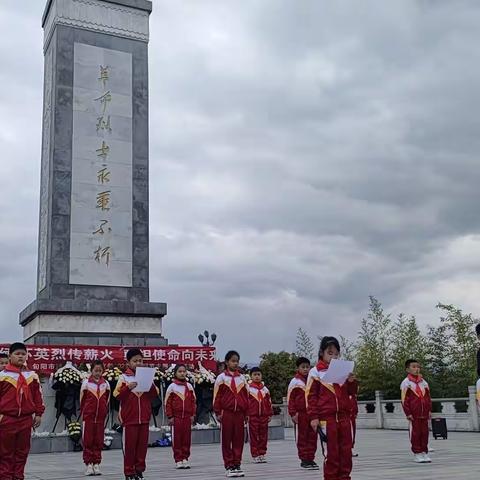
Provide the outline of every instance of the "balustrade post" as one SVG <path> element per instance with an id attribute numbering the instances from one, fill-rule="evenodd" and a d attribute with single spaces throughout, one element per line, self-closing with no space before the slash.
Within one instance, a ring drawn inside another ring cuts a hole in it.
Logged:
<path id="1" fill-rule="evenodd" d="M 471 425 L 473 431 L 480 431 L 479 417 L 478 410 L 476 394 L 476 386 L 468 386 L 469 398 L 468 409 L 470 416 Z"/>
<path id="2" fill-rule="evenodd" d="M 376 392 L 375 390 L 375 402 L 376 424 L 376 428 L 379 429 L 383 429 L 384 427 L 384 421 L 383 423 L 384 415 L 382 401 L 384 397 L 383 392 L 377 390 Z"/>

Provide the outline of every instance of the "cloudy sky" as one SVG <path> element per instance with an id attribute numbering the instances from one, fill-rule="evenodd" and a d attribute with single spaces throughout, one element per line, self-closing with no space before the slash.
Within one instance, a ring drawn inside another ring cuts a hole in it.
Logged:
<path id="1" fill-rule="evenodd" d="M 168 302 L 169 314 L 164 323 L 166 336 L 174 343 L 191 344 L 205 327 L 219 334 L 219 350 L 235 347 L 250 361 L 265 350 L 294 349 L 296 328 L 302 327 L 312 334 L 344 334 L 353 338 L 367 309 L 369 295 L 376 295 L 389 311 L 415 314 L 422 324 L 437 322 L 436 302 L 453 303 L 480 316 L 480 87 L 480 3 L 473 0 L 362 1 L 274 0 L 155 0 L 151 21 L 150 63 L 151 151 L 151 300 Z M 45 0 L 1 0 L 0 27 L 4 41 L 0 43 L 0 323 L 3 341 L 19 338 L 18 312 L 35 298 L 43 68 L 41 17 Z"/>

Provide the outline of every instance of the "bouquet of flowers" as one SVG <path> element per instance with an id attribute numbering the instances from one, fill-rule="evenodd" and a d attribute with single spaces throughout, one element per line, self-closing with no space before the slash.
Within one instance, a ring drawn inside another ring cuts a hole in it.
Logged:
<path id="1" fill-rule="evenodd" d="M 107 369 L 104 371 L 103 376 L 105 380 L 111 384 L 114 382 L 116 383 L 117 382 L 119 377 L 122 373 L 122 371 L 117 367 L 112 367 L 114 368 Z"/>
<path id="2" fill-rule="evenodd" d="M 214 384 L 215 382 L 216 377 L 214 373 L 209 370 L 204 369 L 200 369 L 202 370 L 195 371 L 193 375 L 194 375 L 195 384 L 198 385 L 206 385 L 208 386 Z"/>
<path id="3" fill-rule="evenodd" d="M 82 436 L 82 428 L 80 422 L 76 421 L 72 421 L 68 423 L 67 428 L 68 435 L 70 439 L 75 443 L 73 444 L 78 444 Z"/>
<path id="4" fill-rule="evenodd" d="M 168 384 L 172 382 L 174 378 L 174 373 L 175 365 L 171 365 L 165 372 L 161 372 L 162 377 L 162 381 L 166 384 Z M 191 383 L 193 386 L 195 383 L 195 377 L 194 373 L 188 370 L 187 371 L 187 381 Z"/>
<path id="5" fill-rule="evenodd" d="M 66 367 L 68 368 L 59 369 L 53 376 L 53 382 L 57 382 L 62 383 L 65 385 L 80 385 L 82 381 L 81 374 L 75 369 Z"/>

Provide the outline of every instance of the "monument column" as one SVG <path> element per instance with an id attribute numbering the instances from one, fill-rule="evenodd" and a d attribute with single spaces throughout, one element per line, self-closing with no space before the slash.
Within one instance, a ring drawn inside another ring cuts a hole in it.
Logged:
<path id="1" fill-rule="evenodd" d="M 162 319 L 166 312 L 166 304 L 149 302 L 148 117 L 148 53 L 150 0 L 48 0 L 43 17 L 45 66 L 37 298 L 19 315 L 26 342 L 40 344 L 161 345 L 167 343 L 162 334 Z"/>

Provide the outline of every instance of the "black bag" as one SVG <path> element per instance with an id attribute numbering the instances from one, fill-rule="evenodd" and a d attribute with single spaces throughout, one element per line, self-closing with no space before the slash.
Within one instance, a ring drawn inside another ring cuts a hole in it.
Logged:
<path id="1" fill-rule="evenodd" d="M 436 439 L 440 437 L 444 439 L 447 439 L 448 435 L 446 419 L 444 418 L 432 418 L 431 422 L 432 426 L 432 434 L 435 440 Z"/>

